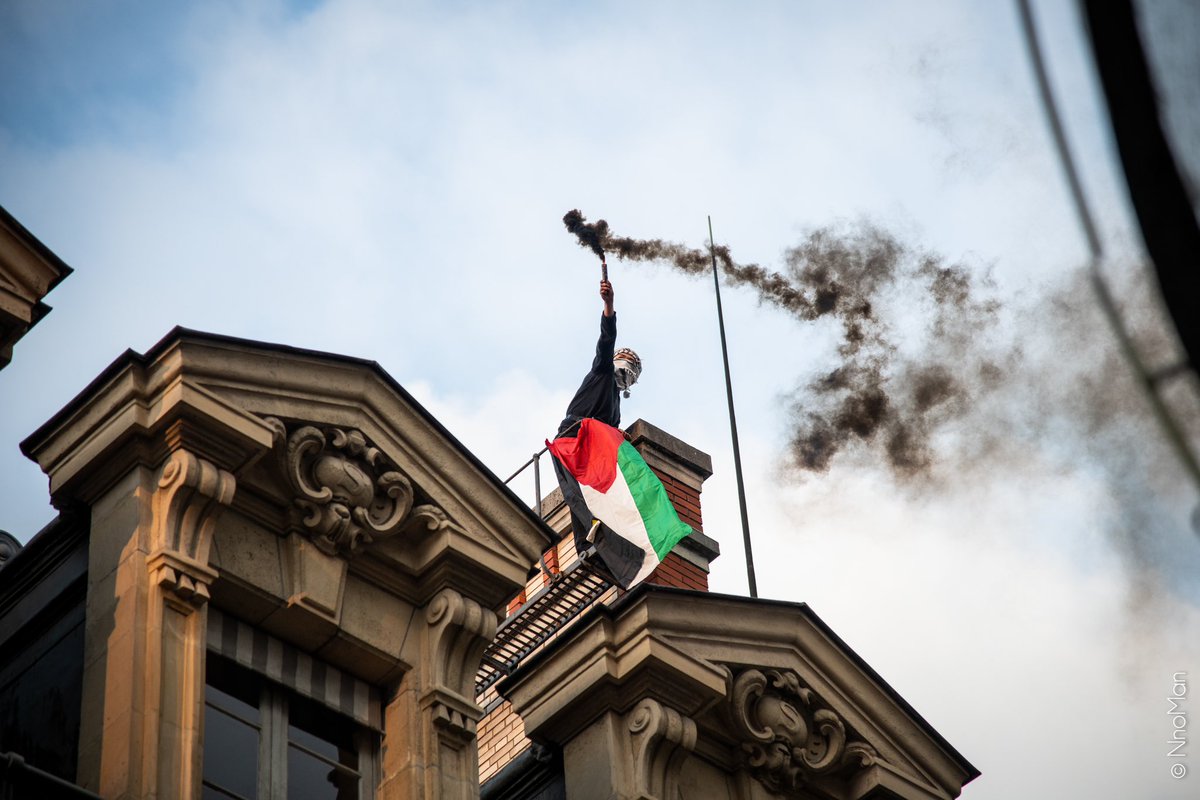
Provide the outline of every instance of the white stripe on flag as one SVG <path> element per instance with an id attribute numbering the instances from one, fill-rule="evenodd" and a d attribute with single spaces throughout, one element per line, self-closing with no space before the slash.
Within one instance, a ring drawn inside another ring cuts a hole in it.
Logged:
<path id="1" fill-rule="evenodd" d="M 659 559 L 647 532 L 644 521 L 622 471 L 618 466 L 614 480 L 607 493 L 602 493 L 588 485 L 580 484 L 581 493 L 588 508 L 595 517 L 600 520 L 617 534 L 643 550 L 644 556 L 641 568 L 630 583 L 631 587 L 647 577 L 658 565 Z"/>

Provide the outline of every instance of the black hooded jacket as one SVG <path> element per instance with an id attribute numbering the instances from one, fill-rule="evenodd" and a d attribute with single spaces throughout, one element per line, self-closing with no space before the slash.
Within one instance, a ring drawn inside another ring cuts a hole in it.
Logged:
<path id="1" fill-rule="evenodd" d="M 566 416 L 560 425 L 558 435 L 562 436 L 573 425 L 583 418 L 593 418 L 613 427 L 620 427 L 620 392 L 617 386 L 613 361 L 616 336 L 616 315 L 609 316 L 601 316 L 600 334 L 596 348 L 596 355 L 589 371 L 581 383 L 567 409 Z"/>

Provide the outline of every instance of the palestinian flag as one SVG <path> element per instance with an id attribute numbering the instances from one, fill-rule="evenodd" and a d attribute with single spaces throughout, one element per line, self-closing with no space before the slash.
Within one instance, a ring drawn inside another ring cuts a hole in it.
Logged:
<path id="1" fill-rule="evenodd" d="M 594 419 L 584 418 L 573 437 L 562 437 L 546 443 L 558 463 L 560 478 L 564 472 L 578 485 L 578 494 L 563 482 L 564 495 L 574 516 L 584 522 L 598 520 L 609 529 L 594 541 L 597 551 L 622 588 L 629 588 L 647 577 L 678 542 L 692 532 L 691 527 L 679 519 L 660 480 L 619 430 Z"/>

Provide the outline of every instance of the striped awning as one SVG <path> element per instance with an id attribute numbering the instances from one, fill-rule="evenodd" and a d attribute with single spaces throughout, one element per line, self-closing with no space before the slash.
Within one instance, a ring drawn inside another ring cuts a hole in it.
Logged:
<path id="1" fill-rule="evenodd" d="M 382 731 L 382 703 L 380 691 L 375 687 L 327 664 L 264 632 L 209 605 L 207 644 L 208 650 L 230 659 L 240 665 L 377 731 Z"/>

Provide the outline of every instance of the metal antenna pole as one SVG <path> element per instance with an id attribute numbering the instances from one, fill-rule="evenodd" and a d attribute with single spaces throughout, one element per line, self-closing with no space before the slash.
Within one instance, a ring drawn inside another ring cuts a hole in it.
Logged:
<path id="1" fill-rule="evenodd" d="M 710 215 L 708 221 L 718 319 L 725 377 L 733 452 L 744 543 L 744 548 L 750 597 L 754 598 L 758 597 L 749 529 L 747 508 L 740 454 L 728 355 L 719 286 L 719 280 L 715 248 Z"/>

